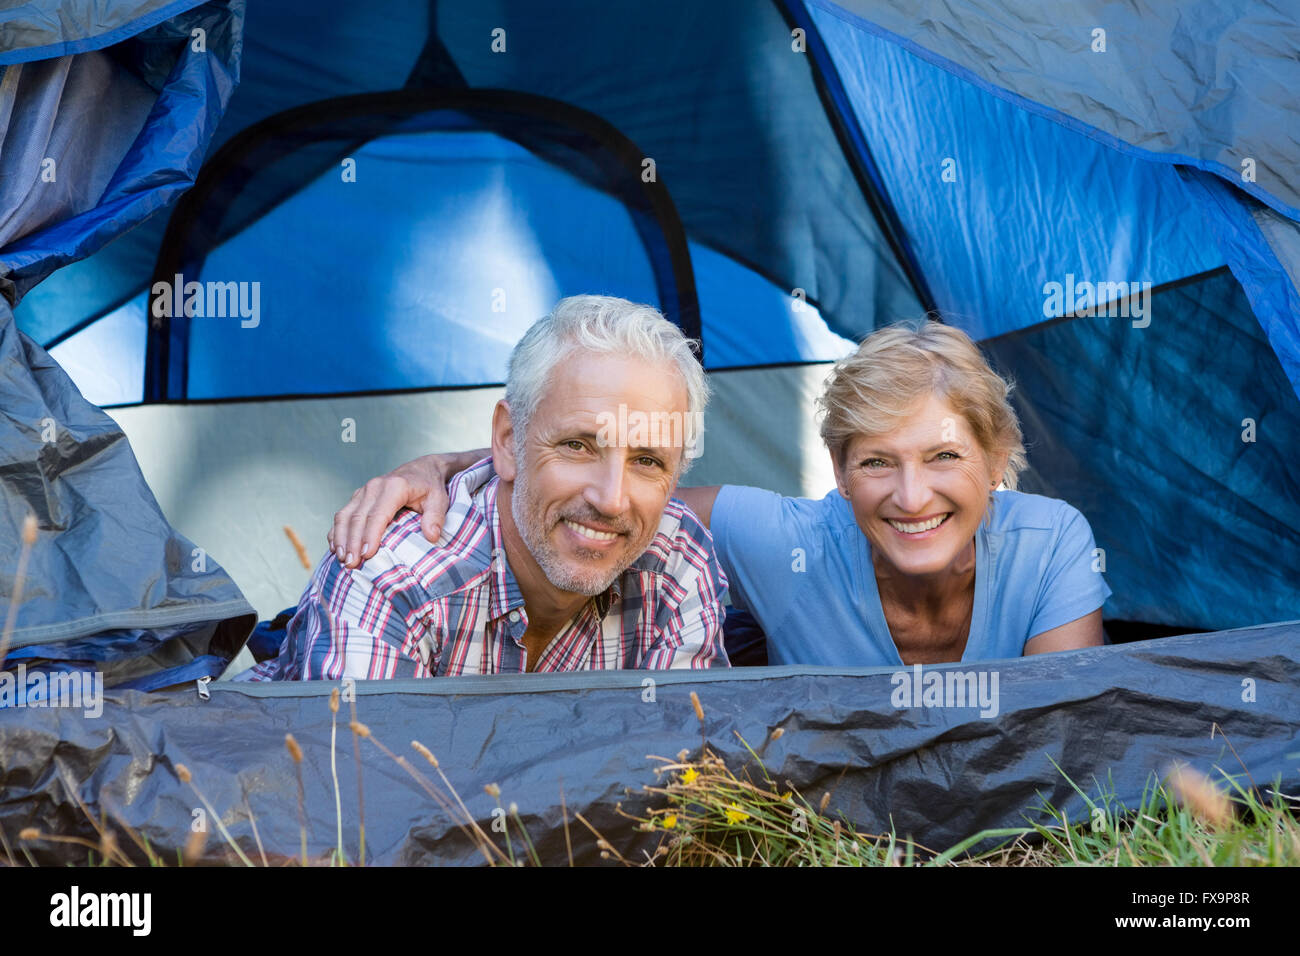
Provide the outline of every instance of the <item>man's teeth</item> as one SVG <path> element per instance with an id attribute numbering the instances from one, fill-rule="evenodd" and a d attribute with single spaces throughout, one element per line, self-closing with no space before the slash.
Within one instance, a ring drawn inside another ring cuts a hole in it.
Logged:
<path id="1" fill-rule="evenodd" d="M 595 540 L 611 540 L 619 536 L 617 533 L 609 532 L 603 532 L 595 530 L 569 520 L 564 518 L 565 524 L 572 529 L 583 536 Z"/>
<path id="2" fill-rule="evenodd" d="M 911 534 L 919 533 L 930 530 L 937 527 L 947 519 L 950 515 L 950 513 L 933 518 L 927 521 L 916 523 L 906 523 L 892 519 L 886 519 L 894 528 L 904 533 Z"/>

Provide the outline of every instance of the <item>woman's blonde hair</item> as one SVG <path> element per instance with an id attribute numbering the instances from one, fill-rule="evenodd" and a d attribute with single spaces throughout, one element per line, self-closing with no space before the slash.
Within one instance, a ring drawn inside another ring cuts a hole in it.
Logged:
<path id="1" fill-rule="evenodd" d="M 819 433 L 841 468 L 849 442 L 858 435 L 881 435 L 897 427 L 916 403 L 931 394 L 940 396 L 965 419 L 986 455 L 1009 454 L 1001 483 L 1013 490 L 1027 462 L 1019 420 L 1007 397 L 1014 386 L 993 370 L 971 338 L 958 328 L 928 319 L 900 322 L 879 329 L 865 338 L 856 351 L 835 364 L 818 405 L 823 417 Z"/>

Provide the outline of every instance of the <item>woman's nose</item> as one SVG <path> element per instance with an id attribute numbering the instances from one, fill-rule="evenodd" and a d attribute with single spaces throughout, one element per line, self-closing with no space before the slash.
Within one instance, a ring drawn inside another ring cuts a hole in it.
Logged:
<path id="1" fill-rule="evenodd" d="M 923 468 L 907 464 L 898 469 L 894 495 L 894 499 L 898 508 L 908 514 L 919 515 L 928 502 L 931 495 Z"/>

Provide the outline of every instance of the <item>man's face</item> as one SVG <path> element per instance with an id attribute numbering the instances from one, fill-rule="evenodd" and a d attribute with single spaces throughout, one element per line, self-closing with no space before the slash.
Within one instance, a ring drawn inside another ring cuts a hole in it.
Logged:
<path id="1" fill-rule="evenodd" d="M 526 431 L 521 459 L 503 463 L 496 469 L 505 481 L 513 473 L 512 516 L 528 551 L 553 588 L 590 596 L 603 592 L 646 549 L 657 530 L 664 508 L 676 487 L 676 478 L 683 455 L 680 429 L 675 431 L 665 423 L 686 421 L 687 399 L 685 384 L 673 367 L 646 363 L 640 359 L 576 352 L 557 367 Z"/>

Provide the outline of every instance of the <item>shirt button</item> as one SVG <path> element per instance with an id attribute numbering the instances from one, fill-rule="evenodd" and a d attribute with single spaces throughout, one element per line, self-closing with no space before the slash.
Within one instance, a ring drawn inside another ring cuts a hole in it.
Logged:
<path id="1" fill-rule="evenodd" d="M 517 623 L 520 619 L 520 614 L 516 609 L 508 613 L 508 619 L 512 622 Z"/>

